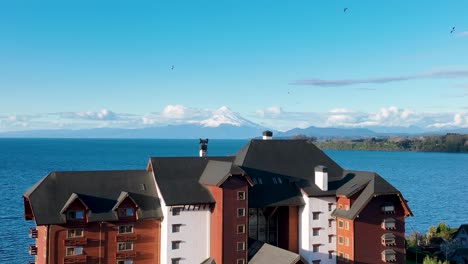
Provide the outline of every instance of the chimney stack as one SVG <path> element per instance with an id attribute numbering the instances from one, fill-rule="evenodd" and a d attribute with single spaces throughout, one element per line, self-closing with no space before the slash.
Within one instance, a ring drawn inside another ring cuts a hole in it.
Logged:
<path id="1" fill-rule="evenodd" d="M 207 153 L 207 149 L 208 139 L 199 139 L 199 156 L 201 157 L 205 157 Z"/>
<path id="2" fill-rule="evenodd" d="M 273 135 L 273 134 L 272 132 L 267 130 L 268 131 L 264 131 L 263 134 L 263 135 L 262 139 L 265 140 L 271 140 Z"/>
<path id="3" fill-rule="evenodd" d="M 328 170 L 326 166 L 325 166 L 320 165 L 315 167 L 315 184 L 323 191 L 327 191 L 328 189 Z"/>

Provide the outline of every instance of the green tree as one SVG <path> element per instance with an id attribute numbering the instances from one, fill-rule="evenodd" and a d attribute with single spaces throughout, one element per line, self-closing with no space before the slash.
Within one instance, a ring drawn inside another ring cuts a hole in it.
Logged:
<path id="1" fill-rule="evenodd" d="M 450 264 L 447 260 L 443 261 L 439 260 L 435 257 L 436 258 L 432 258 L 428 256 L 426 256 L 423 261 L 423 264 Z"/>

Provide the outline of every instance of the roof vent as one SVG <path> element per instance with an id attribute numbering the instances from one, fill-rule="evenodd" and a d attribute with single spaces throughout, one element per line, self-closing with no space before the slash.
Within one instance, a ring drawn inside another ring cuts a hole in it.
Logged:
<path id="1" fill-rule="evenodd" d="M 199 156 L 201 157 L 205 157 L 207 153 L 207 149 L 208 139 L 199 139 Z"/>
<path id="2" fill-rule="evenodd" d="M 266 130 L 268 131 L 265 131 L 262 133 L 263 137 L 262 136 L 263 140 L 271 140 L 273 135 L 273 132 Z"/>

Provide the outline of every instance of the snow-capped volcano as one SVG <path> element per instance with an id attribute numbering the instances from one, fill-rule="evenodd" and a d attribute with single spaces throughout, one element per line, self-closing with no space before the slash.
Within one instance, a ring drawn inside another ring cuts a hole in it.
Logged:
<path id="1" fill-rule="evenodd" d="M 196 123 L 198 123 L 205 127 L 217 127 L 221 125 L 226 124 L 236 126 L 245 126 L 259 128 L 259 125 L 248 120 L 235 113 L 226 106 L 223 106 L 218 109 L 213 110 L 210 117 L 200 121 Z"/>

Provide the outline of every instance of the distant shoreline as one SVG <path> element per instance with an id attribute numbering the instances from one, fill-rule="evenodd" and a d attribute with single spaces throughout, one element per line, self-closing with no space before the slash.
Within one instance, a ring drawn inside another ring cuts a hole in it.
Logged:
<path id="1" fill-rule="evenodd" d="M 321 141 L 311 140 L 315 145 L 321 149 L 328 150 L 355 150 L 378 151 L 399 151 L 422 152 L 435 152 L 458 153 L 468 153 L 468 135 L 454 134 L 448 134 L 441 136 L 430 136 L 410 138 L 392 137 L 380 139 L 373 138 L 369 139 L 359 139 L 355 140 L 341 139 L 337 139 Z"/>

